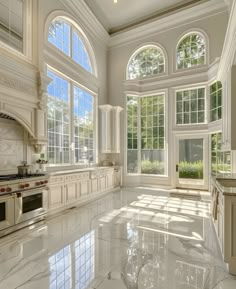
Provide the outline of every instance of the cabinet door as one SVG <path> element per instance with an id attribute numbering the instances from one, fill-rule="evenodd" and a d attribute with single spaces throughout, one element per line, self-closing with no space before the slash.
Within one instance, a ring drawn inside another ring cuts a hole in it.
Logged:
<path id="1" fill-rule="evenodd" d="M 107 176 L 107 188 L 113 188 L 114 186 L 114 176 L 113 172 L 108 174 L 107 174 L 106 178 Z"/>
<path id="2" fill-rule="evenodd" d="M 106 176 L 103 176 L 99 178 L 100 185 L 100 189 L 101 191 L 105 191 L 106 189 Z"/>
<path id="3" fill-rule="evenodd" d="M 88 195 L 89 193 L 89 185 L 90 181 L 88 180 L 82 180 L 79 182 L 80 190 L 80 195 L 83 196 Z"/>
<path id="4" fill-rule="evenodd" d="M 223 244 L 224 240 L 223 227 L 223 214 L 221 210 L 221 207 L 218 212 L 218 235 L 220 246 L 222 252 L 223 254 Z"/>
<path id="5" fill-rule="evenodd" d="M 69 203 L 75 202 L 77 198 L 77 183 L 75 182 L 71 183 L 66 183 L 65 188 L 65 202 L 66 204 Z"/>
<path id="6" fill-rule="evenodd" d="M 98 179 L 96 178 L 94 179 L 92 179 L 91 182 L 91 193 L 97 193 L 99 189 L 98 188 Z"/>
<path id="7" fill-rule="evenodd" d="M 64 205 L 64 184 L 62 183 L 55 185 L 50 185 L 49 189 L 49 193 L 48 204 L 49 210 L 52 209 L 60 207 Z"/>

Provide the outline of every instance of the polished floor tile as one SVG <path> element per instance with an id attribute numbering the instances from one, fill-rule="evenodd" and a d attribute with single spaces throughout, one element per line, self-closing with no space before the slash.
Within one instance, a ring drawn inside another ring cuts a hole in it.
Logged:
<path id="1" fill-rule="evenodd" d="M 140 191 L 136 191 L 122 191 L 108 195 L 103 198 L 85 206 L 66 211 L 58 216 L 52 217 L 43 222 L 0 239 L 0 289 L 124 289 L 236 289 L 236 279 L 228 274 L 222 258 L 209 216 L 209 204 L 198 200 L 173 197 L 169 197 L 167 193 Z"/>

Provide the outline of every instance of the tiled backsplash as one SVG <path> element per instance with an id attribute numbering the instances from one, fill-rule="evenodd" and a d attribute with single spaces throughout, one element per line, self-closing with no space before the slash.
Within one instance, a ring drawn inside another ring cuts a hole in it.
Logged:
<path id="1" fill-rule="evenodd" d="M 17 172 L 17 167 L 21 162 L 24 158 L 24 128 L 15 121 L 0 119 L 0 174 L 8 174 Z"/>

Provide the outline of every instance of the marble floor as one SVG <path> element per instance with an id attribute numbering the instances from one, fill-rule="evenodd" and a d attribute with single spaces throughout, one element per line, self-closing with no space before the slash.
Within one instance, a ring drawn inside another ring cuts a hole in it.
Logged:
<path id="1" fill-rule="evenodd" d="M 236 279 L 228 274 L 224 265 L 209 216 L 209 204 L 198 200 L 170 197 L 167 193 L 124 190 L 106 196 L 94 202 L 82 207 L 74 208 L 35 225 L 0 239 L 0 289 L 128 289 L 231 289 L 236 288 Z"/>

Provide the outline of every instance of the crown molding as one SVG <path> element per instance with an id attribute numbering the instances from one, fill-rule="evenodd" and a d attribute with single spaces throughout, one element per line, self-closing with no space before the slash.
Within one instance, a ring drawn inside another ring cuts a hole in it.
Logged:
<path id="1" fill-rule="evenodd" d="M 204 18 L 228 11 L 228 8 L 225 2 L 221 0 L 212 0 L 207 2 L 206 2 L 170 15 L 156 20 L 146 24 L 143 24 L 138 27 L 119 33 L 110 36 L 109 48 L 112 48 L 117 46 L 121 46 L 150 36 L 168 30 L 173 29 L 184 24 L 188 23 Z"/>
<path id="2" fill-rule="evenodd" d="M 110 40 L 110 37 L 108 33 L 105 29 L 92 12 L 88 6 L 84 1 L 85 0 L 63 0 L 62 2 L 63 4 L 69 11 L 73 16 L 74 14 L 77 19 L 79 19 L 81 23 L 86 30 L 99 43 L 103 45 L 107 46 Z"/>
<path id="3" fill-rule="evenodd" d="M 227 76 L 228 72 L 231 67 L 233 63 L 236 52 L 236 0 L 234 0 L 232 4 L 231 12 L 230 15 L 225 39 L 220 63 L 217 78 L 222 81 L 224 81 Z"/>

